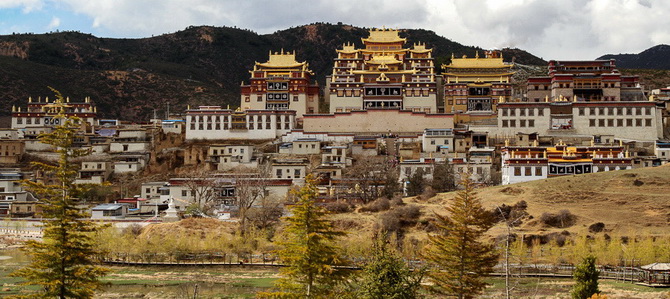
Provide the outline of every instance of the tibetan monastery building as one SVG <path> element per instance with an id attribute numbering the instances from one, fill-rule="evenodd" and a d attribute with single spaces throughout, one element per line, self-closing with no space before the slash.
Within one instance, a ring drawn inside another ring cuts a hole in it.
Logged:
<path id="1" fill-rule="evenodd" d="M 485 57 L 480 57 L 478 53 L 474 58 L 455 58 L 452 54 L 451 63 L 443 66 L 445 105 L 445 111 L 454 113 L 475 114 L 487 115 L 495 117 L 496 105 L 499 100 L 509 102 L 512 96 L 512 87 L 511 78 L 514 73 L 512 70 L 513 64 L 504 62 L 500 51 L 485 51 Z"/>
<path id="2" fill-rule="evenodd" d="M 185 140 L 228 140 L 232 139 L 245 140 L 271 140 L 291 131 L 294 127 L 296 122 L 296 112 L 293 110 L 256 110 L 234 111 L 230 109 L 224 109 L 219 106 L 201 106 L 196 109 L 192 109 L 189 107 L 186 111 L 186 127 Z"/>
<path id="3" fill-rule="evenodd" d="M 311 82 L 312 73 L 307 62 L 296 62 L 295 53 L 286 53 L 282 52 L 270 53 L 268 62 L 262 63 L 256 62 L 252 71 L 249 85 L 241 84 L 241 102 L 240 107 L 244 110 L 294 110 L 298 118 L 307 113 L 319 113 L 319 88 L 317 84 Z"/>
<path id="4" fill-rule="evenodd" d="M 633 165 L 633 160 L 622 146 L 569 146 L 560 142 L 555 147 L 524 146 L 509 146 L 501 148 L 502 162 L 502 185 L 536 180 L 559 176 L 627 169 L 631 169 Z"/>
<path id="5" fill-rule="evenodd" d="M 432 49 L 427 49 L 425 44 L 416 44 L 410 49 L 403 47 L 407 39 L 399 37 L 399 31 L 385 29 L 373 30 L 369 32 L 369 37 L 361 39 L 364 45 L 364 49 L 357 49 L 351 44 L 345 44 L 341 50 L 337 50 L 338 55 L 335 60 L 332 75 L 327 77 L 327 85 L 325 93 L 326 101 L 330 103 L 330 113 L 345 112 L 356 110 L 377 109 L 409 110 L 414 112 L 437 113 L 437 98 L 438 90 L 432 54 Z"/>
<path id="6" fill-rule="evenodd" d="M 65 117 L 78 117 L 86 126 L 86 131 L 98 125 L 97 114 L 97 109 L 87 96 L 82 102 L 72 102 L 69 98 L 65 98 L 65 103 L 58 100 L 50 101 L 48 97 L 43 99 L 39 97 L 36 102 L 33 98 L 28 98 L 28 104 L 25 110 L 20 107 L 12 107 L 12 118 L 11 129 L 19 129 L 20 135 L 24 138 L 35 138 L 41 133 L 50 132 L 52 127 L 62 124 L 62 119 L 55 117 L 62 112 Z"/>
<path id="7" fill-rule="evenodd" d="M 573 99 L 578 102 L 611 101 L 646 101 L 638 76 L 624 76 L 616 69 L 615 60 L 574 61 L 550 61 L 548 67 L 548 76 L 536 77 L 530 77 L 527 82 L 527 92 L 526 97 L 528 102 L 540 102 L 546 99 L 555 99 L 561 97 Z"/>

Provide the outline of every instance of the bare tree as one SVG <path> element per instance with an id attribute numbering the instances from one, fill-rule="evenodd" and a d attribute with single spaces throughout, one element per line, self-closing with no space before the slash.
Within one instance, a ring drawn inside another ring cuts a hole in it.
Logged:
<path id="1" fill-rule="evenodd" d="M 363 203 L 371 202 L 381 196 L 381 188 L 387 180 L 387 172 L 394 171 L 386 157 L 380 156 L 359 156 L 353 166 L 348 169 L 344 175 L 349 181 L 349 188 L 357 194 Z"/>
<path id="2" fill-rule="evenodd" d="M 278 222 L 283 213 L 284 200 L 276 196 L 271 195 L 269 196 L 264 196 L 257 202 L 256 206 L 251 207 L 247 212 L 247 217 L 249 221 L 253 223 L 256 227 L 264 229 L 269 227 L 273 225 Z"/>
<path id="3" fill-rule="evenodd" d="M 189 191 L 193 199 L 193 203 L 203 212 L 209 209 L 216 198 L 216 194 L 215 189 L 218 185 L 218 181 L 213 177 L 212 177 L 210 172 L 202 169 L 194 169 L 186 174 L 184 178 L 184 185 Z"/>
<path id="4" fill-rule="evenodd" d="M 268 189 L 270 166 L 269 164 L 259 165 L 257 172 L 249 173 L 237 173 L 235 176 L 235 189 L 240 221 L 240 234 L 242 235 L 246 234 L 248 215 L 249 210 L 258 202 L 269 195 Z"/>

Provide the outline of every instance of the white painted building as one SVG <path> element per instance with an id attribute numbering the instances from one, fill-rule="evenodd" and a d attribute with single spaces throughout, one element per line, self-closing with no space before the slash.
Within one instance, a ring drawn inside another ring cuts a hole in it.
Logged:
<path id="1" fill-rule="evenodd" d="M 296 121 L 296 112 L 292 110 L 257 110 L 235 111 L 228 109 L 223 109 L 219 106 L 201 106 L 197 109 L 188 109 L 186 112 L 186 140 L 194 140 L 198 139 L 209 140 L 242 139 L 274 139 L 287 133 L 294 129 Z"/>

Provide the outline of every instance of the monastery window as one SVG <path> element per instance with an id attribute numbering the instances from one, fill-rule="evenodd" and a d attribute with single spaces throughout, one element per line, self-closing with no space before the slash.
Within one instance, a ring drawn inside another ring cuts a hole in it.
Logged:
<path id="1" fill-rule="evenodd" d="M 636 115 L 642 115 L 642 108 L 638 108 L 640 107 L 636 108 Z"/>
<path id="2" fill-rule="evenodd" d="M 250 96 L 245 96 L 244 100 L 245 98 L 245 102 L 250 102 Z"/>
<path id="3" fill-rule="evenodd" d="M 224 122 L 223 124 L 223 128 L 224 130 L 228 130 L 228 122 Z"/>
<path id="4" fill-rule="evenodd" d="M 633 114 L 632 109 L 633 108 L 626 108 L 626 115 L 631 115 Z"/>
<path id="5" fill-rule="evenodd" d="M 510 120 L 510 127 L 516 127 L 516 120 Z"/>
<path id="6" fill-rule="evenodd" d="M 510 116 L 516 116 L 516 110 L 517 109 L 514 108 L 510 109 Z"/>
<path id="7" fill-rule="evenodd" d="M 525 171 L 524 175 L 527 176 L 532 176 L 532 167 L 525 167 Z"/>
<path id="8" fill-rule="evenodd" d="M 521 176 L 521 167 L 514 167 L 514 176 Z"/>
<path id="9" fill-rule="evenodd" d="M 595 119 L 589 119 L 589 126 L 591 127 L 595 127 Z"/>
<path id="10" fill-rule="evenodd" d="M 428 90 L 422 90 L 422 95 L 425 97 L 427 97 L 429 94 Z"/>
<path id="11" fill-rule="evenodd" d="M 40 118 L 38 117 L 36 118 L 35 119 L 35 124 L 40 124 Z"/>
<path id="12" fill-rule="evenodd" d="M 530 120 L 528 120 L 528 127 L 535 127 L 534 120 L 532 119 Z"/>
<path id="13" fill-rule="evenodd" d="M 26 118 L 26 124 L 32 124 L 32 118 Z"/>
<path id="14" fill-rule="evenodd" d="M 601 107 L 602 108 L 598 108 L 598 114 L 601 115 L 605 115 L 605 109 Z"/>
<path id="15" fill-rule="evenodd" d="M 605 127 L 605 120 L 603 119 L 599 119 L 598 122 L 598 126 L 601 127 Z"/>
<path id="16" fill-rule="evenodd" d="M 534 108 L 530 108 L 528 111 L 528 116 L 534 116 L 535 109 Z"/>
<path id="17" fill-rule="evenodd" d="M 542 176 L 542 167 L 535 167 L 535 176 Z"/>
<path id="18" fill-rule="evenodd" d="M 501 109 L 502 116 L 508 116 L 508 109 L 503 109 L 505 108 Z"/>
<path id="19" fill-rule="evenodd" d="M 502 120 L 502 127 L 508 127 L 508 120 Z"/>
<path id="20" fill-rule="evenodd" d="M 257 102 L 262 102 L 263 100 L 263 99 L 262 95 L 257 95 Z"/>
<path id="21" fill-rule="evenodd" d="M 199 130 L 203 130 L 204 126 L 203 123 L 199 123 L 199 127 L 198 128 Z"/>
<path id="22" fill-rule="evenodd" d="M 617 127 L 623 127 L 623 119 L 617 119 Z"/>
<path id="23" fill-rule="evenodd" d="M 296 95 L 293 96 L 293 101 L 296 102 L 300 101 L 299 100 L 299 97 Z"/>
<path id="24" fill-rule="evenodd" d="M 191 123 L 190 126 L 190 130 L 195 130 L 195 123 Z"/>
<path id="25" fill-rule="evenodd" d="M 543 108 L 539 108 L 538 111 L 538 116 L 544 116 L 544 110 Z"/>
<path id="26" fill-rule="evenodd" d="M 649 127 L 653 126 L 652 125 L 651 119 L 645 119 L 645 126 Z"/>
<path id="27" fill-rule="evenodd" d="M 626 119 L 626 126 L 628 127 L 632 127 L 633 125 L 633 119 Z"/>
<path id="28" fill-rule="evenodd" d="M 17 118 L 17 124 L 23 124 L 23 121 L 21 117 Z"/>
<path id="29" fill-rule="evenodd" d="M 607 122 L 607 126 L 610 127 L 614 127 L 614 119 L 608 119 Z"/>
<path id="30" fill-rule="evenodd" d="M 263 125 L 261 122 L 258 122 L 257 125 L 257 129 L 259 129 L 259 130 L 263 128 L 262 124 Z"/>
<path id="31" fill-rule="evenodd" d="M 522 127 L 526 127 L 526 120 L 520 120 L 519 122 L 519 126 Z"/>
<path id="32" fill-rule="evenodd" d="M 294 174 L 295 178 L 300 178 L 301 174 L 301 170 L 299 169 L 294 169 Z"/>
<path id="33" fill-rule="evenodd" d="M 596 113 L 596 112 L 595 108 L 590 108 L 589 111 L 589 115 L 595 115 Z"/>
<path id="34" fill-rule="evenodd" d="M 608 115 L 614 115 L 614 108 L 610 107 L 609 109 L 608 107 Z"/>
<path id="35" fill-rule="evenodd" d="M 642 119 L 636 119 L 636 123 L 635 126 L 640 127 L 642 126 Z"/>
<path id="36" fill-rule="evenodd" d="M 616 108 L 616 114 L 619 115 L 623 115 L 623 111 L 622 108 Z"/>
<path id="37" fill-rule="evenodd" d="M 337 96 L 339 97 L 343 97 L 344 95 L 344 91 L 342 90 L 337 90 Z"/>
<path id="38" fill-rule="evenodd" d="M 646 109 L 645 107 L 645 115 L 651 115 L 651 108 L 647 107 Z M 36 123 L 38 123 L 39 119 L 40 118 L 36 119 Z"/>
<path id="39" fill-rule="evenodd" d="M 540 102 L 540 98 L 534 98 L 534 102 Z"/>
<path id="40" fill-rule="evenodd" d="M 521 108 L 519 112 L 520 112 L 519 115 L 520 116 L 526 116 L 526 111 L 527 109 L 525 108 Z"/>
<path id="41" fill-rule="evenodd" d="M 287 122 L 286 121 L 284 129 L 285 128 L 287 130 L 291 129 L 290 128 L 290 124 L 291 123 Z"/>
<path id="42" fill-rule="evenodd" d="M 448 105 L 453 105 L 453 100 L 449 99 L 448 101 Z"/>
<path id="43" fill-rule="evenodd" d="M 213 124 L 209 123 L 207 125 L 207 130 L 212 130 L 212 125 Z"/>
<path id="44" fill-rule="evenodd" d="M 579 116 L 584 116 L 585 109 L 583 108 L 579 108 Z"/>
<path id="45" fill-rule="evenodd" d="M 539 86 L 535 85 L 534 88 L 535 90 L 539 90 Z"/>
<path id="46" fill-rule="evenodd" d="M 548 90 L 548 86 L 544 85 L 546 86 L 542 86 L 544 87 L 544 90 Z"/>

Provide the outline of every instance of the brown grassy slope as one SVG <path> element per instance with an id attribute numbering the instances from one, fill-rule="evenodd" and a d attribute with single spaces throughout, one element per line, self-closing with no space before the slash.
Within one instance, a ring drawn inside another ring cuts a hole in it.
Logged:
<path id="1" fill-rule="evenodd" d="M 589 225 L 598 222 L 604 222 L 607 231 L 636 235 L 643 234 L 668 234 L 670 226 L 670 164 L 659 167 L 568 176 L 504 186 L 497 186 L 479 189 L 478 194 L 487 208 L 491 209 L 498 205 L 504 204 L 511 205 L 523 199 L 528 203 L 528 212 L 535 218 L 525 222 L 517 231 L 523 233 L 537 233 L 568 230 L 572 233 L 587 233 Z M 537 221 L 544 212 L 555 213 L 565 208 L 578 217 L 575 225 L 566 229 L 550 228 Z M 434 212 L 444 213 L 442 206 L 455 196 L 454 192 L 441 194 L 425 203 L 424 214 L 430 214 Z M 503 233 L 504 227 L 500 224 L 490 232 L 494 235 Z"/>

